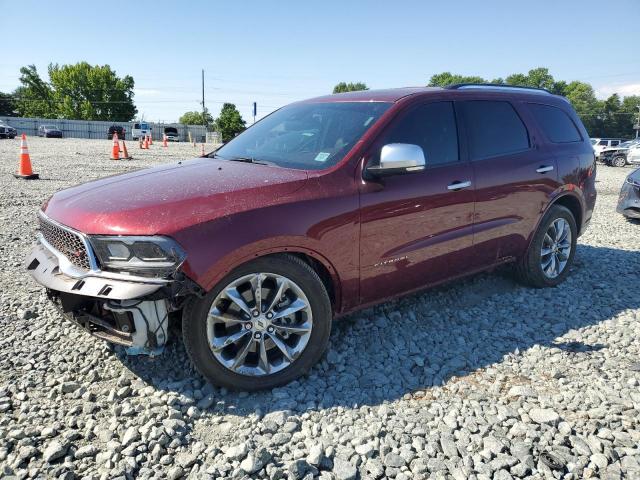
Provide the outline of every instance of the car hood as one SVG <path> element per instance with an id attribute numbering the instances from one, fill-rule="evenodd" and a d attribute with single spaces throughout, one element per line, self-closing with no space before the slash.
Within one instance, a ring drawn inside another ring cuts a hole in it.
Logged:
<path id="1" fill-rule="evenodd" d="M 60 223 L 89 234 L 151 235 L 158 234 L 170 235 L 187 227 L 216 218 L 258 207 L 269 206 L 286 200 L 287 196 L 303 187 L 307 179 L 306 171 L 254 164 L 205 158 L 196 159 L 105 178 L 76 186 L 56 193 L 41 208 L 47 216 Z"/>

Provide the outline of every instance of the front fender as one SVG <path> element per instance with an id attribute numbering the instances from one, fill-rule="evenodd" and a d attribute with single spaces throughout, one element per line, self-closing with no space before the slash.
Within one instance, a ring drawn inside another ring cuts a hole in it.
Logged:
<path id="1" fill-rule="evenodd" d="M 343 197 L 327 197 L 320 199 L 311 199 L 243 212 L 198 224 L 178 232 L 173 236 L 187 252 L 187 259 L 183 267 L 184 273 L 201 286 L 204 290 L 209 291 L 226 275 L 238 266 L 258 257 L 276 253 L 301 253 L 319 261 L 331 275 L 336 293 L 336 309 L 338 313 L 358 300 L 359 276 L 359 233 L 358 200 L 356 195 Z"/>

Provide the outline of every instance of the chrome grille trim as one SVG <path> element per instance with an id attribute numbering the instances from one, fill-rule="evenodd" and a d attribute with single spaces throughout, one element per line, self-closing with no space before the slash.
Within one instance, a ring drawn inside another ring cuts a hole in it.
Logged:
<path id="1" fill-rule="evenodd" d="M 97 266 L 88 242 L 83 234 L 52 220 L 39 211 L 39 228 L 42 238 L 52 247 L 61 254 L 76 268 L 82 271 L 96 270 Z"/>

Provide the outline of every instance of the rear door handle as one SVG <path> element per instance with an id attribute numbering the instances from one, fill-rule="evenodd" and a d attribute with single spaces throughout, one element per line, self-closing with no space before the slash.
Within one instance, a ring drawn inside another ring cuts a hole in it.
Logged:
<path id="1" fill-rule="evenodd" d="M 465 181 L 463 182 L 457 181 L 447 186 L 447 189 L 450 190 L 455 191 L 470 187 L 471 185 L 471 181 Z"/>
<path id="2" fill-rule="evenodd" d="M 540 166 L 537 170 L 536 168 L 536 172 L 540 173 L 544 173 L 555 170 L 553 166 Z"/>

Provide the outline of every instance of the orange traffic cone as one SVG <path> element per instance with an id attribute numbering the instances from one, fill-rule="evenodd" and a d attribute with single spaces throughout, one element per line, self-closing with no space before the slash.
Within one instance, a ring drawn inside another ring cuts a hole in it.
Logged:
<path id="1" fill-rule="evenodd" d="M 13 176 L 17 178 L 28 179 L 38 179 L 39 175 L 33 172 L 32 169 L 31 163 L 26 140 L 26 136 L 23 132 L 21 139 L 20 151 L 20 159 L 18 172 Z"/>
<path id="2" fill-rule="evenodd" d="M 163 134 L 163 141 L 162 146 L 163 148 L 167 148 L 168 146 L 167 139 L 167 135 L 165 134 Z"/>
<path id="3" fill-rule="evenodd" d="M 148 138 L 146 135 L 143 143 L 143 149 L 149 149 L 149 145 Z"/>
<path id="4" fill-rule="evenodd" d="M 152 134 L 148 135 L 149 139 L 149 145 L 153 145 L 152 135 L 150 135 Z"/>
<path id="5" fill-rule="evenodd" d="M 124 138 L 122 141 L 123 156 L 122 158 L 127 160 L 132 159 L 132 158 L 133 157 L 129 156 Z"/>
<path id="6" fill-rule="evenodd" d="M 113 137 L 113 144 L 111 156 L 110 158 L 113 160 L 118 160 L 120 159 L 119 152 L 119 145 L 117 133 L 114 132 Z"/>

